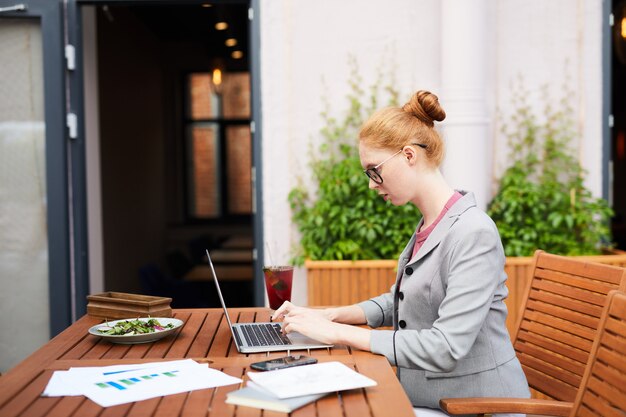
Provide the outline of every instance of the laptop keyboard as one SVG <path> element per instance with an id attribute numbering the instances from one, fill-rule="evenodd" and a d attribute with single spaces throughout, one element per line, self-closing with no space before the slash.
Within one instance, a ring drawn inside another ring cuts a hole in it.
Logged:
<path id="1" fill-rule="evenodd" d="M 266 323 L 268 324 L 252 325 L 242 325 L 239 327 L 243 330 L 243 334 L 247 342 L 251 346 L 263 346 L 286 345 L 291 345 L 291 342 L 287 336 L 282 333 L 281 326 L 279 323 Z"/>

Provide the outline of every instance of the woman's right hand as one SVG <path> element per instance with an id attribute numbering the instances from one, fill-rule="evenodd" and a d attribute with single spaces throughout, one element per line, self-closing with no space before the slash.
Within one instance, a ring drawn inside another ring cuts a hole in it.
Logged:
<path id="1" fill-rule="evenodd" d="M 286 300 L 274 313 L 271 317 L 271 321 L 282 321 L 284 317 L 290 314 L 298 314 L 305 313 L 310 314 L 317 315 L 328 320 L 332 321 L 331 315 L 329 311 L 331 309 L 317 309 L 309 308 L 298 306 Z"/>
<path id="2" fill-rule="evenodd" d="M 358 305 L 343 306 L 339 307 L 317 308 L 310 308 L 297 306 L 287 300 L 274 313 L 271 318 L 272 321 L 281 320 L 286 316 L 292 313 L 301 315 L 305 313 L 309 316 L 316 316 L 332 322 L 347 324 L 366 324 L 367 322 L 364 312 Z"/>
<path id="3" fill-rule="evenodd" d="M 284 333 L 297 332 L 322 342 L 332 344 L 343 343 L 364 350 L 370 350 L 370 330 L 363 328 L 340 323 L 343 317 L 337 317 L 342 311 L 347 314 L 347 318 L 355 324 L 365 323 L 365 317 L 362 309 L 357 306 L 352 306 L 322 309 L 299 307 L 287 301 L 275 311 L 271 318 L 273 322 L 281 319 Z"/>

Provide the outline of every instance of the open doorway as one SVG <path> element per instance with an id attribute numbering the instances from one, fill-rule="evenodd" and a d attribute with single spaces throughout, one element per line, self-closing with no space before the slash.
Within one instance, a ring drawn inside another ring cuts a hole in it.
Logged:
<path id="1" fill-rule="evenodd" d="M 132 3 L 91 6 L 95 26 L 97 77 L 89 77 L 87 66 L 85 79 L 97 79 L 97 117 L 101 243 L 101 271 L 104 290 L 173 296 L 173 307 L 211 307 L 219 305 L 204 254 L 205 247 L 211 250 L 228 304 L 232 306 L 254 305 L 253 284 L 254 273 L 253 262 L 252 152 L 248 1 L 231 1 L 227 3 L 169 5 Z M 89 263 L 99 264 L 92 251 Z M 93 181 L 88 179 L 88 195 Z"/>

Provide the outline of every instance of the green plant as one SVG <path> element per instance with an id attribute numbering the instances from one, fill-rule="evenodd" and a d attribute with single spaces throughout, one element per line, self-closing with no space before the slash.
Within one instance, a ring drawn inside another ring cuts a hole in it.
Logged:
<path id="1" fill-rule="evenodd" d="M 531 256 L 537 248 L 551 253 L 563 255 L 587 255 L 598 254 L 611 246 L 611 234 L 609 226 L 612 211 L 604 199 L 594 197 L 584 184 L 584 172 L 572 149 L 577 134 L 567 89 L 557 109 L 546 103 L 541 119 L 534 113 L 526 100 L 527 94 L 521 86 L 513 94 L 514 111 L 510 125 L 504 125 L 502 131 L 509 139 L 511 164 L 500 180 L 500 188 L 488 207 L 488 212 L 498 227 L 507 256 Z M 541 95 L 548 97 L 547 87 Z"/>
<path id="2" fill-rule="evenodd" d="M 326 110 L 321 114 L 325 125 L 320 131 L 319 146 L 311 151 L 311 171 L 313 181 L 317 187 L 313 192 L 301 184 L 290 191 L 289 200 L 292 209 L 293 219 L 301 234 L 300 244 L 292 261 L 300 266 L 305 259 L 320 260 L 341 260 L 386 259 L 397 257 L 414 230 L 420 215 L 418 209 L 410 203 L 399 208 L 387 203 L 368 188 L 368 181 L 362 170 L 358 154 L 358 131 L 363 122 L 378 106 L 381 97 L 385 92 L 388 105 L 397 105 L 398 92 L 388 85 L 383 87 L 381 71 L 379 72 L 378 81 L 366 91 L 361 88 L 362 80 L 355 60 L 351 58 L 350 92 L 348 96 L 349 108 L 340 120 L 332 116 L 329 103 L 325 103 Z"/>

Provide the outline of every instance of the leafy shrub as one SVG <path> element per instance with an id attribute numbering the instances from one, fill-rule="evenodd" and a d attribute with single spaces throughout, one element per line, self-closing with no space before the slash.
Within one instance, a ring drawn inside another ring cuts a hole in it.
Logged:
<path id="1" fill-rule="evenodd" d="M 551 253 L 563 255 L 587 255 L 598 254 L 611 246 L 611 234 L 609 226 L 612 211 L 604 199 L 594 197 L 584 185 L 584 172 L 574 154 L 572 147 L 577 136 L 572 109 L 567 99 L 572 96 L 566 92 L 556 109 L 546 104 L 541 120 L 531 109 L 526 100 L 527 95 L 521 85 L 513 95 L 514 112 L 509 125 L 505 125 L 502 130 L 509 140 L 511 165 L 500 179 L 500 188 L 488 207 L 488 213 L 497 224 L 507 256 L 531 256 L 537 248 Z M 549 97 L 545 89 L 543 96 Z"/>
<path id="2" fill-rule="evenodd" d="M 304 259 L 327 260 L 393 259 L 398 256 L 413 232 L 421 215 L 413 204 L 396 207 L 385 201 L 368 188 L 369 181 L 363 173 L 358 154 L 358 132 L 361 125 L 378 106 L 381 95 L 386 94 L 387 105 L 397 105 L 398 93 L 390 86 L 382 86 L 382 74 L 379 73 L 378 81 L 366 92 L 361 88 L 362 80 L 358 72 L 356 61 L 351 59 L 350 91 L 348 95 L 349 107 L 342 119 L 338 120 L 331 115 L 330 106 L 326 101 L 326 109 L 322 114 L 325 125 L 320 132 L 319 146 L 311 151 L 311 173 L 317 188 L 313 193 L 303 185 L 293 188 L 289 195 L 294 221 L 301 234 L 300 245 L 293 260 L 297 264 L 302 264 Z"/>

